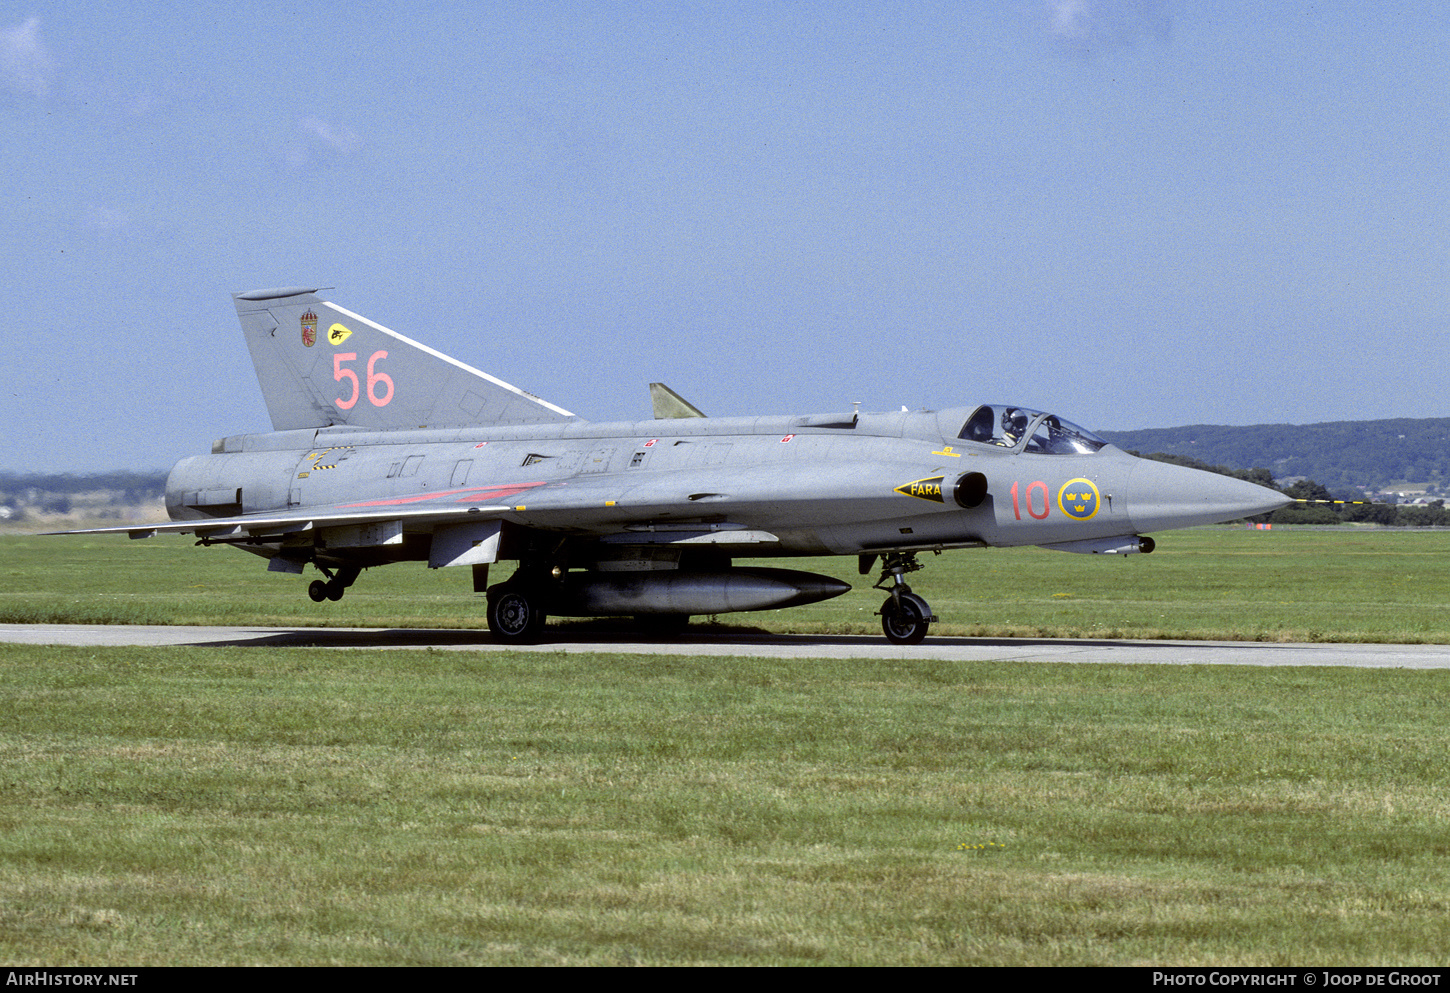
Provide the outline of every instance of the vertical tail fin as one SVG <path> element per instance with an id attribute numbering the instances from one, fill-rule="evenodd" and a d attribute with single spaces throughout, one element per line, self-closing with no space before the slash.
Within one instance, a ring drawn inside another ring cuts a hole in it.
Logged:
<path id="1" fill-rule="evenodd" d="M 282 288 L 235 293 L 234 301 L 275 431 L 342 424 L 377 429 L 537 423 L 572 419 L 574 414 L 318 297 L 316 289 Z"/>

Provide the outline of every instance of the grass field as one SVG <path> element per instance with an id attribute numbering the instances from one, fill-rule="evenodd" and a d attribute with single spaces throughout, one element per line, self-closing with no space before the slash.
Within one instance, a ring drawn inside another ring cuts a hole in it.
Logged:
<path id="1" fill-rule="evenodd" d="M 1443 965 L 1450 905 L 1450 799 L 1443 752 L 1450 723 L 1450 675 L 1440 671 L 756 659 L 254 648 L 98 649 L 0 646 L 0 961 L 12 964 L 1350 964 Z M 916 585 L 959 630 L 1264 637 L 1446 641 L 1443 534 L 1201 531 L 1167 536 L 1159 553 L 1126 561 L 1038 552 L 958 553 L 931 560 Z M 368 574 L 342 604 L 311 604 L 297 578 L 268 575 L 250 557 L 170 542 L 0 539 L 0 595 L 5 619 L 475 625 L 467 577 L 403 566 Z M 858 592 L 795 614 L 828 630 L 875 630 L 877 593 Z M 788 627 L 785 613 L 742 617 Z"/>
<path id="2" fill-rule="evenodd" d="M 1441 672 L 808 661 L 363 651 L 200 649 L 90 651 L 0 646 L 7 705 L 0 727 L 0 958 L 12 963 L 721 964 L 1443 964 L 1450 899 L 1450 807 L 1443 761 L 1450 683 Z"/>

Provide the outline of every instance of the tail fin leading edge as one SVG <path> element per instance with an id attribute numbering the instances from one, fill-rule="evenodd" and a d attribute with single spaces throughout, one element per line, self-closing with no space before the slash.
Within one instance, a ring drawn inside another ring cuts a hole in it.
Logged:
<path id="1" fill-rule="evenodd" d="M 573 419 L 572 413 L 316 296 L 317 290 L 298 287 L 235 293 L 234 302 L 275 431 L 343 424 L 376 429 L 539 423 Z"/>

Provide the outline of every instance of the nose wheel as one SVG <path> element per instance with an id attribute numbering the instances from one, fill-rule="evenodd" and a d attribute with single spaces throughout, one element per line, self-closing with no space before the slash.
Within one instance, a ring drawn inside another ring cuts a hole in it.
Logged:
<path id="1" fill-rule="evenodd" d="M 919 595 L 905 592 L 887 599 L 883 604 L 881 611 L 883 633 L 891 643 L 907 645 L 918 644 L 924 640 L 935 617 L 931 615 L 929 606 Z"/>
<path id="2" fill-rule="evenodd" d="M 904 580 L 905 573 L 923 568 L 917 561 L 914 553 L 889 553 L 884 558 L 882 574 L 874 588 L 887 590 L 890 594 L 880 610 L 883 632 L 890 643 L 907 645 L 918 644 L 924 640 L 932 622 L 938 620 L 925 600 L 912 592 Z M 894 581 L 889 587 L 888 580 Z"/>

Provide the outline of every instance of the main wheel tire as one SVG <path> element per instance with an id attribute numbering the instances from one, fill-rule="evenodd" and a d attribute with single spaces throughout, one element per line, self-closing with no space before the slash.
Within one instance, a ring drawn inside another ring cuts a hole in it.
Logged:
<path id="1" fill-rule="evenodd" d="M 543 629 L 546 619 L 541 598 L 537 594 L 521 588 L 507 588 L 488 598 L 487 624 L 495 639 L 503 642 L 527 643 L 537 640 Z"/>
<path id="2" fill-rule="evenodd" d="M 315 602 L 321 602 L 328 598 L 328 584 L 321 580 L 313 580 L 308 588 L 308 596 Z"/>
<path id="3" fill-rule="evenodd" d="M 890 597 L 884 603 L 881 610 L 883 632 L 890 643 L 906 645 L 917 644 L 924 640 L 929 630 L 931 614 L 930 608 L 922 598 L 912 593 L 904 593 L 897 597 Z"/>

